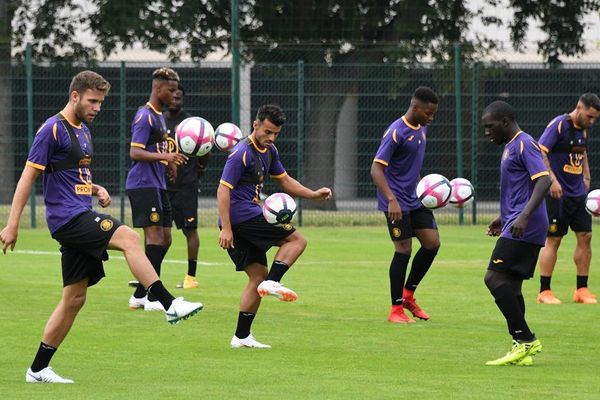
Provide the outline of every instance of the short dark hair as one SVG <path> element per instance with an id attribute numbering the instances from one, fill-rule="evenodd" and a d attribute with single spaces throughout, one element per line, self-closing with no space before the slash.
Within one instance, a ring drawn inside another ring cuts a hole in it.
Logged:
<path id="1" fill-rule="evenodd" d="M 439 99 L 436 93 L 430 88 L 425 86 L 421 86 L 416 89 L 413 94 L 412 97 L 420 101 L 425 103 L 429 103 L 438 104 Z"/>
<path id="2" fill-rule="evenodd" d="M 185 90 L 183 85 L 179 82 L 178 85 L 177 89 L 181 91 L 184 96 L 185 96 Z"/>
<path id="3" fill-rule="evenodd" d="M 75 91 L 82 95 L 87 89 L 97 90 L 108 94 L 111 86 L 109 82 L 99 74 L 95 72 L 88 70 L 80 72 L 74 76 L 71 82 L 69 89 L 69 93 Z"/>
<path id="4" fill-rule="evenodd" d="M 256 117 L 257 120 L 263 122 L 266 118 L 275 125 L 278 126 L 282 126 L 286 120 L 286 116 L 282 110 L 278 105 L 271 104 L 267 104 L 260 107 L 258 110 Z"/>
<path id="5" fill-rule="evenodd" d="M 597 110 L 600 111 L 600 99 L 596 94 L 592 93 L 585 93 L 580 96 L 579 100 L 584 106 L 588 108 L 592 107 Z"/>
<path id="6" fill-rule="evenodd" d="M 153 81 L 154 80 L 169 81 L 174 81 L 179 82 L 179 75 L 173 69 L 165 67 L 164 67 L 154 70 L 152 76 Z"/>
<path id="7" fill-rule="evenodd" d="M 489 113 L 494 119 L 499 120 L 506 118 L 512 121 L 515 121 L 515 117 L 513 108 L 506 102 L 500 100 L 496 100 L 488 105 L 484 110 L 484 114 Z"/>

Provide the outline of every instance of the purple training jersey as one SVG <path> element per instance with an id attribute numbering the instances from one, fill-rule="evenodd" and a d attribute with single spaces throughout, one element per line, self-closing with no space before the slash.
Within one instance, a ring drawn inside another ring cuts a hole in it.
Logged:
<path id="1" fill-rule="evenodd" d="M 274 144 L 265 149 L 259 149 L 251 136 L 249 138 L 238 143 L 228 157 L 219 183 L 231 189 L 230 198 L 230 220 L 233 225 L 249 220 L 261 214 L 259 195 L 263 185 L 261 177 L 259 183 L 249 182 L 256 179 L 257 171 L 264 171 L 262 178 L 267 173 L 273 178 L 283 178 L 287 173 L 280 160 L 279 154 Z M 254 152 L 259 155 L 261 165 L 257 168 Z"/>
<path id="2" fill-rule="evenodd" d="M 531 136 L 521 130 L 510 142 L 505 145 L 501 162 L 501 168 L 500 209 L 502 230 L 501 237 L 522 241 L 543 246 L 546 238 L 549 223 L 544 202 L 531 214 L 527 227 L 522 237 L 517 239 L 512 237 L 510 230 L 511 225 L 522 212 L 530 199 L 535 185 L 535 180 L 540 177 L 549 174 L 544 164 L 540 147 Z"/>
<path id="3" fill-rule="evenodd" d="M 564 196 L 571 197 L 583 196 L 587 194 L 583 178 L 583 166 L 586 155 L 587 145 L 587 129 L 578 129 L 568 117 L 568 115 L 562 115 L 553 119 L 548 125 L 539 140 L 540 147 L 546 153 L 552 170 L 562 188 Z"/>
<path id="4" fill-rule="evenodd" d="M 168 152 L 168 132 L 163 114 L 154 109 L 148 102 L 147 105 L 139 109 L 134 118 L 132 125 L 132 137 L 130 145 L 144 149 L 149 152 L 164 153 Z M 134 189 L 151 188 L 166 189 L 165 170 L 166 161 L 155 161 L 151 162 L 139 161 L 132 161 L 131 167 L 128 173 L 126 183 L 126 190 Z"/>
<path id="5" fill-rule="evenodd" d="M 84 124 L 76 125 L 60 118 L 56 115 L 45 121 L 37 132 L 28 155 L 26 165 L 44 171 L 43 178 L 43 188 L 47 222 L 49 230 L 52 234 L 77 215 L 92 209 L 92 178 L 89 166 L 91 161 L 92 151 L 90 130 Z M 52 165 L 67 158 L 71 152 L 72 143 L 65 124 L 70 124 L 79 142 L 84 159 L 80 163 L 80 168 L 63 169 L 51 172 Z"/>
<path id="6" fill-rule="evenodd" d="M 403 212 L 415 210 L 421 208 L 421 204 L 415 193 L 419 179 L 425 153 L 427 126 L 414 126 L 407 122 L 404 116 L 392 123 L 385 132 L 373 161 L 385 166 L 384 172 L 386 180 L 392 192 L 396 198 Z M 388 212 L 388 200 L 378 189 L 378 210 Z"/>

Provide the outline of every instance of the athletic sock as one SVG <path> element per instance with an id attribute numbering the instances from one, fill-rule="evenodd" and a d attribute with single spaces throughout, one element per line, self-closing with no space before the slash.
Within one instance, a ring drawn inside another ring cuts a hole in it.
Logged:
<path id="1" fill-rule="evenodd" d="M 552 276 L 544 276 L 540 275 L 540 293 L 546 290 L 551 290 L 551 282 Z"/>
<path id="2" fill-rule="evenodd" d="M 160 278 L 161 268 L 161 264 L 165 254 L 166 254 L 165 250 L 161 246 L 155 245 L 145 245 L 145 251 L 146 255 L 151 263 L 157 274 Z M 148 301 L 155 301 L 158 299 L 148 291 Z"/>
<path id="3" fill-rule="evenodd" d="M 197 266 L 197 260 L 190 260 L 192 259 L 188 260 L 188 270 L 187 275 L 194 277 L 196 276 Z"/>
<path id="4" fill-rule="evenodd" d="M 49 365 L 51 359 L 56 352 L 57 348 L 51 346 L 41 342 L 38 350 L 31 366 L 31 370 L 34 372 L 38 372 L 45 368 Z"/>
<path id="5" fill-rule="evenodd" d="M 276 260 L 275 260 L 272 265 L 266 278 L 266 280 L 271 280 L 273 281 L 280 282 L 284 274 L 288 271 L 289 267 L 288 265 L 280 261 Z"/>
<path id="6" fill-rule="evenodd" d="M 577 275 L 577 280 L 576 285 L 577 283 L 577 289 L 584 288 L 586 288 L 588 285 L 588 276 L 583 276 Z"/>
<path id="7" fill-rule="evenodd" d="M 523 311 L 519 302 L 518 295 L 516 295 L 510 285 L 504 284 L 491 291 L 497 305 L 507 322 L 509 333 L 515 340 L 528 342 L 534 339 L 534 335 L 530 330 L 525 320 Z"/>
<path id="8" fill-rule="evenodd" d="M 414 256 L 411 267 L 411 270 L 406 281 L 405 287 L 410 290 L 415 291 L 417 287 L 424 277 L 428 271 L 434 260 L 437 254 L 438 250 L 432 250 L 421 247 Z"/>
<path id="9" fill-rule="evenodd" d="M 391 301 L 391 305 L 401 305 L 403 302 L 403 290 L 407 267 L 410 259 L 410 255 L 397 252 L 395 252 L 389 268 L 390 289 Z"/>
<path id="10" fill-rule="evenodd" d="M 157 299 L 161 303 L 165 310 L 168 310 L 174 298 L 166 289 L 161 281 L 157 280 L 148 287 L 148 299 L 152 297 Z"/>
<path id="11" fill-rule="evenodd" d="M 240 339 L 244 339 L 250 335 L 251 326 L 255 317 L 255 313 L 239 311 L 238 320 L 235 336 Z"/>

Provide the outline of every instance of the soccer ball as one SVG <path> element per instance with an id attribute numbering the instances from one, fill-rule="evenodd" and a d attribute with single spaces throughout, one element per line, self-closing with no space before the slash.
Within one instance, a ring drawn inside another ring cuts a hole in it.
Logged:
<path id="1" fill-rule="evenodd" d="M 212 149 L 214 138 L 214 130 L 211 124 L 203 118 L 197 117 L 190 117 L 183 120 L 177 127 L 175 134 L 176 143 L 181 152 L 189 156 L 202 156 L 206 154 Z"/>
<path id="2" fill-rule="evenodd" d="M 232 123 L 223 123 L 218 126 L 215 131 L 214 142 L 216 148 L 220 150 L 225 152 L 229 152 L 244 136 L 242 132 L 239 127 Z"/>
<path id="3" fill-rule="evenodd" d="M 596 189 L 589 192 L 586 199 L 585 208 L 587 212 L 591 215 L 595 217 L 600 217 L 600 189 Z"/>
<path id="4" fill-rule="evenodd" d="M 458 208 L 462 208 L 472 202 L 474 198 L 474 189 L 470 181 L 464 178 L 456 178 L 452 180 L 451 179 L 450 184 L 452 189 L 449 204 L 454 207 Z"/>
<path id="5" fill-rule="evenodd" d="M 284 224 L 288 224 L 292 221 L 296 211 L 296 203 L 292 197 L 285 193 L 274 193 L 265 199 L 262 209 L 263 215 L 267 222 L 274 225 Z"/>
<path id="6" fill-rule="evenodd" d="M 433 209 L 444 207 L 448 202 L 452 192 L 452 188 L 449 181 L 443 176 L 439 174 L 429 174 L 421 179 L 416 188 L 416 194 L 420 201 L 426 208 Z"/>

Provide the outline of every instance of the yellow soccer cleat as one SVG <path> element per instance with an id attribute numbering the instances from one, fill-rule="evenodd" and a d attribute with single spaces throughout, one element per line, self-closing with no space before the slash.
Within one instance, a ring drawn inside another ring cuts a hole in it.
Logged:
<path id="1" fill-rule="evenodd" d="M 541 343 L 537 338 L 533 341 L 520 343 L 514 340 L 513 341 L 511 350 L 504 356 L 494 360 L 486 362 L 485 365 L 492 366 L 517 365 L 523 365 L 517 363 L 523 363 L 527 362 L 524 359 L 529 356 L 532 356 L 542 351 L 542 347 Z"/>
<path id="2" fill-rule="evenodd" d="M 198 288 L 198 283 L 196 277 L 188 275 L 186 275 L 184 279 L 181 283 L 176 285 L 176 288 L 189 289 L 193 289 Z"/>

